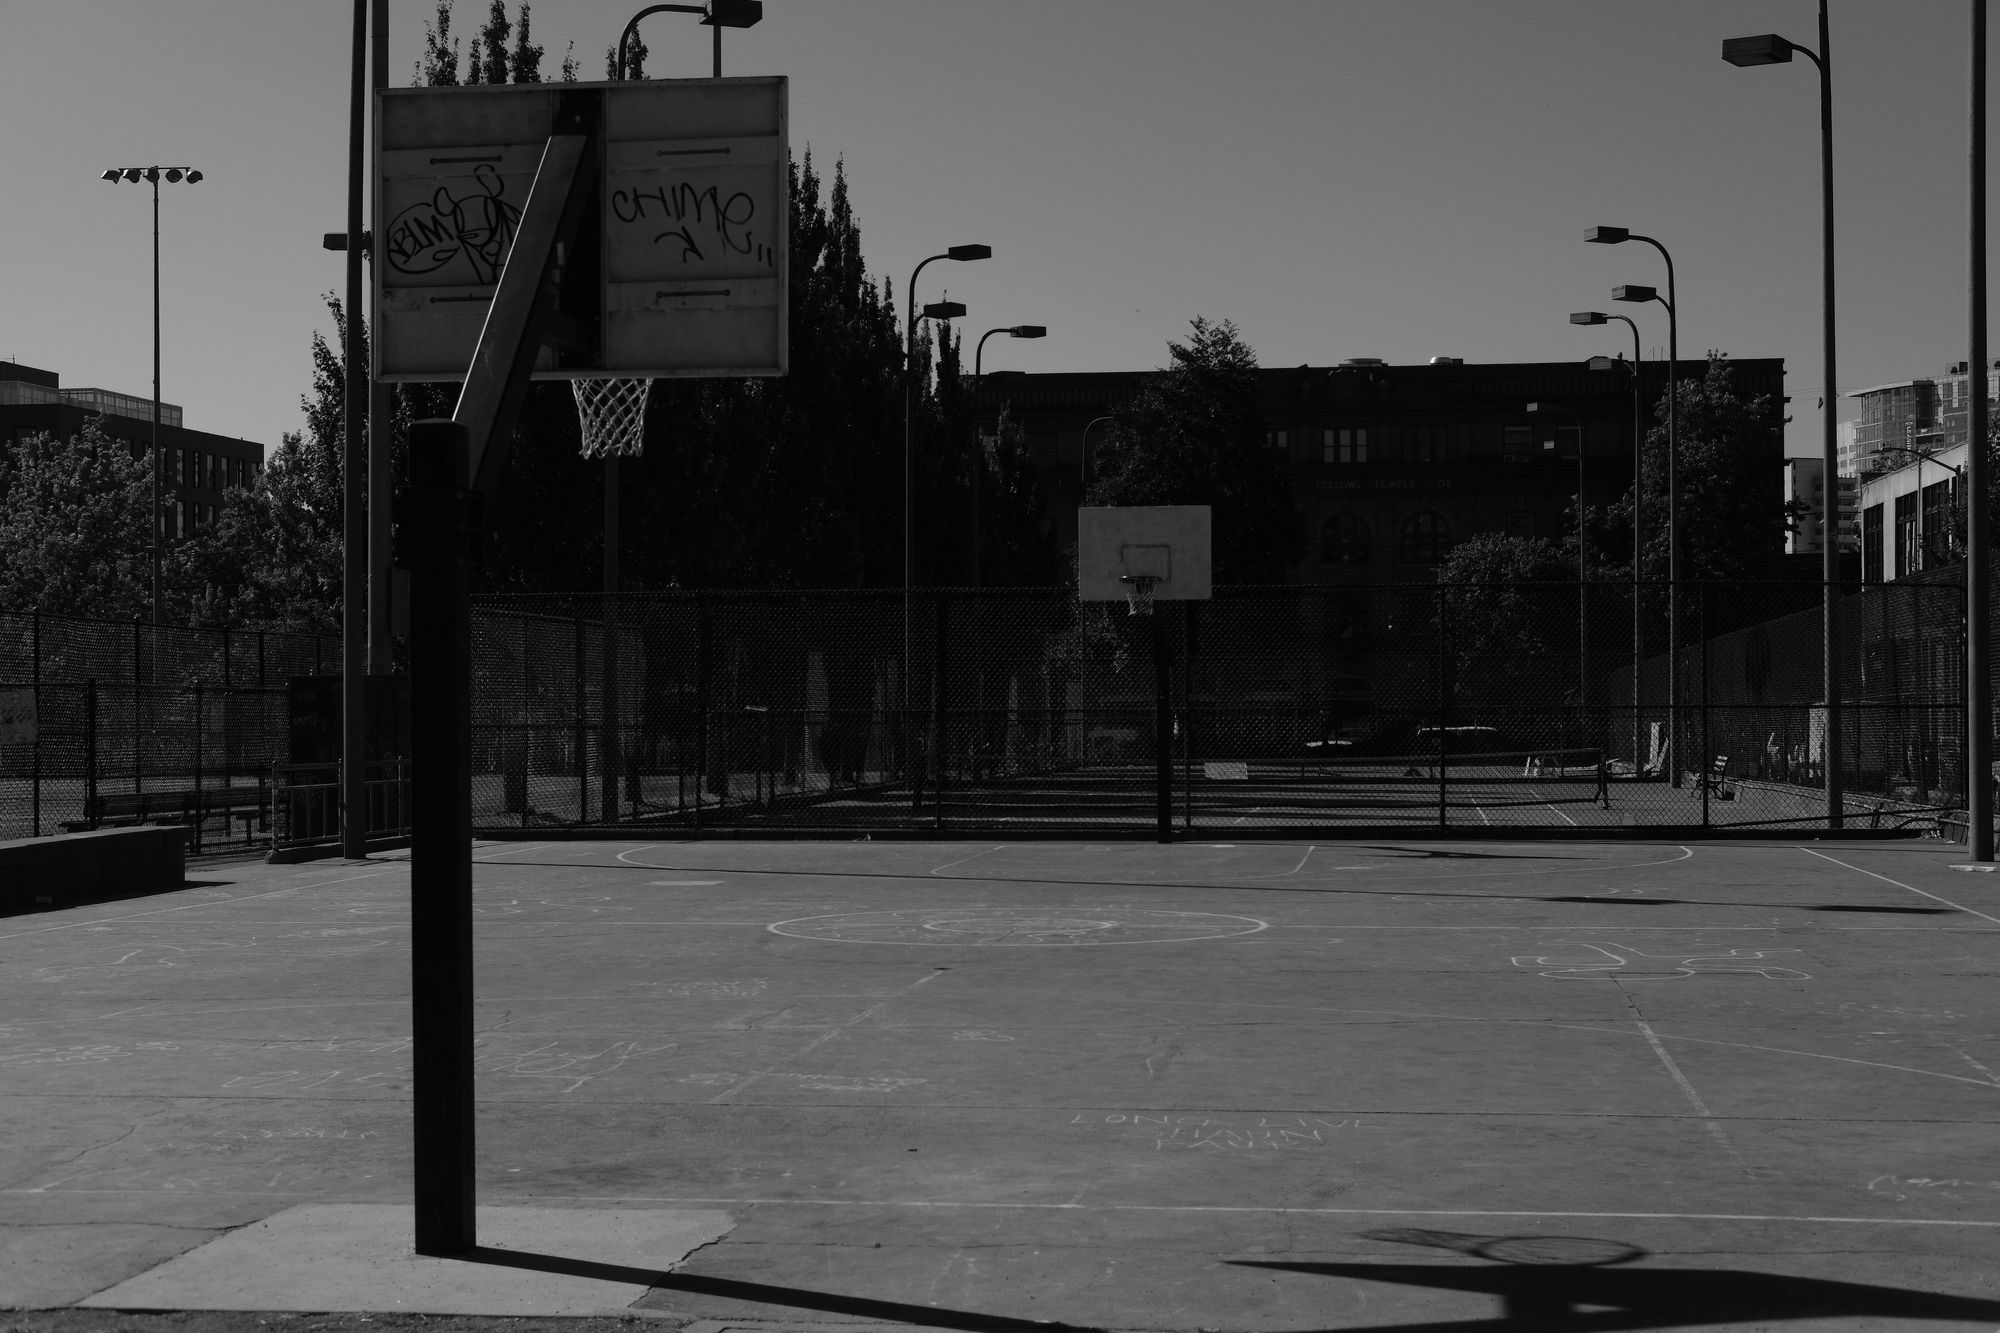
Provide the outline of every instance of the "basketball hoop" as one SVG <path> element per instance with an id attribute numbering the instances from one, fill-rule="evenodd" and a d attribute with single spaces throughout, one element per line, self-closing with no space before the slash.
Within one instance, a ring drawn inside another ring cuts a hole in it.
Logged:
<path id="1" fill-rule="evenodd" d="M 653 380 L 647 379 L 574 379 L 570 381 L 579 416 L 582 456 L 588 459 L 641 455 L 643 446 L 643 427 L 647 402 Z"/>
<path id="2" fill-rule="evenodd" d="M 1119 581 L 1125 585 L 1128 604 L 1128 616 L 1149 616 L 1153 614 L 1154 601 L 1153 592 L 1160 579 L 1145 575 L 1122 575 Z"/>

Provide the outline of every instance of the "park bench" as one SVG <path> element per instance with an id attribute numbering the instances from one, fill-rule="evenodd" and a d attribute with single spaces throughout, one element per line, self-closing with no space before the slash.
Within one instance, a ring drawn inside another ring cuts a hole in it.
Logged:
<path id="1" fill-rule="evenodd" d="M 185 824 L 196 827 L 195 848 L 199 848 L 199 823 L 210 817 L 244 821 L 244 843 L 250 843 L 255 826 L 266 818 L 269 791 L 262 783 L 252 786 L 233 786 L 196 789 L 161 789 L 152 791 L 99 793 L 86 798 L 82 818 L 61 823 L 66 832 L 149 824 Z"/>

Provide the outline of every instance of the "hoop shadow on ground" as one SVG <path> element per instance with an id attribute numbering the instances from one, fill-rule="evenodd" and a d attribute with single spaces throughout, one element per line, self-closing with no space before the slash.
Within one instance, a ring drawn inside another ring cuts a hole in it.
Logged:
<path id="1" fill-rule="evenodd" d="M 1412 1229 L 1363 1232 L 1363 1238 L 1449 1250 L 1488 1262 L 1479 1264 L 1431 1263 L 1227 1261 L 1229 1265 L 1449 1291 L 1489 1293 L 1500 1301 L 1500 1313 L 1492 1318 L 1384 1325 L 1349 1329 L 1347 1333 L 1537 1330 L 1543 1333 L 1677 1328 L 1834 1318 L 1846 1319 L 1948 1320 L 1990 1324 L 2000 1316 L 2000 1302 L 1859 1283 L 1727 1269 L 1621 1267 L 1648 1255 L 1638 1246 L 1590 1237 L 1490 1236 Z"/>

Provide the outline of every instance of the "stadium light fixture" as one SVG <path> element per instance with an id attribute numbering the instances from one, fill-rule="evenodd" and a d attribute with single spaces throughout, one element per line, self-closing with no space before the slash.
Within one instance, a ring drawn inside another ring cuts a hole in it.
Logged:
<path id="1" fill-rule="evenodd" d="M 1778 34 L 1763 34 L 1755 36 L 1725 39 L 1722 51 L 1724 61 L 1738 67 L 1750 67 L 1786 63 L 1790 63 L 1794 49 L 1793 44 Z"/>

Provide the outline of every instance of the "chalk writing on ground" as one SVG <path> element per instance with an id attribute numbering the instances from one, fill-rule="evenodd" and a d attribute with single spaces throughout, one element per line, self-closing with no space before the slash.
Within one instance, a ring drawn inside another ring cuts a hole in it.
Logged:
<path id="1" fill-rule="evenodd" d="M 956 907 L 859 912 L 792 919 L 769 925 L 770 932 L 795 937 L 848 943 L 966 947 L 991 946 L 1048 947 L 1170 943 L 1250 934 L 1267 929 L 1267 921 L 1244 916 L 1122 907 L 1087 906 L 1054 910 L 977 907 Z"/>
<path id="2" fill-rule="evenodd" d="M 1538 969 L 1541 976 L 1552 979 L 1571 980 L 1599 979 L 1656 980 L 1680 979 L 1700 974 L 1753 975 L 1772 980 L 1807 980 L 1809 973 L 1761 962 L 1774 954 L 1797 954 L 1799 950 L 1787 948 L 1759 949 L 1718 949 L 1649 953 L 1621 944 L 1564 942 L 1558 954 L 1513 956 L 1511 960 L 1516 967 Z"/>
<path id="3" fill-rule="evenodd" d="M 684 1076 L 678 1081 L 698 1085 L 728 1087 L 742 1080 L 754 1078 L 758 1081 L 789 1080 L 803 1088 L 822 1091 L 879 1092 L 894 1092 L 906 1087 L 926 1083 L 920 1078 L 849 1075 L 833 1073 L 766 1073 L 751 1075 L 728 1072 L 704 1072 Z"/>
<path id="4" fill-rule="evenodd" d="M 1077 1112 L 1067 1124 L 1110 1129 L 1116 1137 L 1147 1145 L 1160 1152 L 1245 1152 L 1323 1148 L 1334 1136 L 1364 1127 L 1362 1119 L 1297 1115 L 1222 1116 L 1165 1112 Z"/>
<path id="5" fill-rule="evenodd" d="M 1914 1193 L 1942 1190 L 2000 1191 L 2000 1180 L 1959 1177 L 1937 1178 L 1914 1176 L 1882 1175 L 1868 1181 L 1868 1191 L 1886 1194 L 1895 1199 L 1901 1200 L 1909 1198 Z"/>

